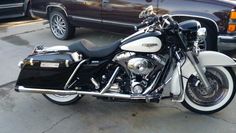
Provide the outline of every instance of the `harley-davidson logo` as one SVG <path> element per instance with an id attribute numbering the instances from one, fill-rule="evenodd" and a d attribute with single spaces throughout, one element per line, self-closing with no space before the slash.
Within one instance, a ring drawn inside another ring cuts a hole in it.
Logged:
<path id="1" fill-rule="evenodd" d="M 158 46 L 158 44 L 154 43 L 146 43 L 142 44 L 142 46 L 150 48 L 153 47 Z"/>

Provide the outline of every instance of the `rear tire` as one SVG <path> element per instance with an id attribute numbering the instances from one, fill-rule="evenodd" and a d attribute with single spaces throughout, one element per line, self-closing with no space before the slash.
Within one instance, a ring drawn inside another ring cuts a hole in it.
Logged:
<path id="1" fill-rule="evenodd" d="M 51 31 L 56 38 L 60 40 L 65 40 L 69 39 L 73 37 L 75 32 L 75 27 L 73 26 L 69 23 L 65 14 L 57 10 L 52 11 L 49 15 L 49 19 L 50 27 Z"/>
<path id="2" fill-rule="evenodd" d="M 210 76 L 208 76 L 210 84 L 212 85 L 214 90 L 209 94 L 205 94 L 200 91 L 202 86 L 198 85 L 197 87 L 191 86 L 191 81 L 193 86 L 196 82 L 192 82 L 194 80 L 189 79 L 186 89 L 185 98 L 183 102 L 182 103 L 183 106 L 193 112 L 203 114 L 210 114 L 215 113 L 223 109 L 231 102 L 234 97 L 236 90 L 235 85 L 234 87 L 234 82 L 236 79 L 233 70 L 224 68 L 225 67 L 208 67 L 207 70 Z"/>
<path id="3" fill-rule="evenodd" d="M 44 97 L 53 103 L 60 105 L 69 105 L 75 103 L 82 98 L 82 95 L 78 94 L 72 95 L 64 95 L 48 94 L 43 94 Z"/>

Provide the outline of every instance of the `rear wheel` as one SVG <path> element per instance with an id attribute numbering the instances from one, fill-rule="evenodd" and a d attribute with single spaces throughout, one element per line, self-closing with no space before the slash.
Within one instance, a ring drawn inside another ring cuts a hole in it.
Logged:
<path id="1" fill-rule="evenodd" d="M 206 76 L 208 80 L 211 85 L 212 89 L 210 92 L 205 92 L 204 86 L 200 81 L 195 78 L 190 78 L 187 85 L 184 102 L 182 102 L 183 106 L 190 110 L 191 111 L 198 113 L 205 114 L 209 114 L 217 112 L 221 110 L 227 106 L 232 100 L 235 94 L 235 90 L 234 83 L 235 77 L 234 72 L 223 67 L 208 67 L 206 70 Z"/>
<path id="2" fill-rule="evenodd" d="M 44 97 L 50 101 L 56 104 L 63 105 L 68 105 L 72 104 L 76 102 L 82 98 L 82 95 L 78 94 L 72 95 L 66 95 L 50 94 L 43 94 Z"/>
<path id="3" fill-rule="evenodd" d="M 49 14 L 49 19 L 50 27 L 51 31 L 56 38 L 60 40 L 65 40 L 70 38 L 73 37 L 73 36 L 75 32 L 75 27 L 70 24 L 67 19 L 65 14 L 59 11 L 55 10 L 53 11 Z"/>

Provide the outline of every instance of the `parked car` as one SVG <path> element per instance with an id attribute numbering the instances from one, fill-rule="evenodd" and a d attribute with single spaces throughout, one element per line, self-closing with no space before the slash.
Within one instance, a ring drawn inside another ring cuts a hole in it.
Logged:
<path id="1" fill-rule="evenodd" d="M 236 0 L 78 0 L 32 0 L 32 10 L 34 15 L 40 17 L 44 18 L 49 20 L 51 30 L 54 36 L 58 39 L 64 40 L 72 37 L 75 31 L 75 27 L 83 27 L 96 28 L 109 29 L 113 28 L 128 29 L 132 29 L 134 25 L 141 21 L 138 16 L 141 11 L 149 5 L 153 5 L 154 9 L 157 14 L 170 14 L 174 15 L 175 20 L 179 22 L 186 20 L 193 19 L 198 20 L 203 26 L 207 28 L 208 35 L 207 38 L 207 44 L 206 49 L 217 50 L 217 42 L 219 41 L 221 45 L 229 46 L 231 45 L 236 46 Z"/>
<path id="2" fill-rule="evenodd" d="M 12 18 L 26 16 L 30 16 L 31 18 L 31 14 L 29 8 L 30 10 L 30 0 L 0 0 L 0 21 L 1 19 Z"/>

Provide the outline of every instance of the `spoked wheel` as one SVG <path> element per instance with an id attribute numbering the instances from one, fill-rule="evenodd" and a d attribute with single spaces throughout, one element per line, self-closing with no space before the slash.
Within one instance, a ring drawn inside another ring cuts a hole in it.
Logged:
<path id="1" fill-rule="evenodd" d="M 57 39 L 64 40 L 68 39 L 73 36 L 75 31 L 75 27 L 71 26 L 67 20 L 66 16 L 61 12 L 59 11 L 54 11 L 50 13 L 50 20 L 49 18 L 50 24 L 50 28 L 53 34 Z"/>
<path id="2" fill-rule="evenodd" d="M 204 86 L 196 77 L 190 78 L 188 82 L 186 90 L 185 99 L 182 103 L 186 108 L 194 112 L 204 114 L 209 114 L 217 112 L 221 110 L 227 106 L 232 100 L 235 94 L 234 81 L 235 77 L 234 72 L 223 67 L 208 67 L 206 70 L 206 76 L 210 84 L 212 89 L 208 92 L 205 91 Z"/>
<path id="3" fill-rule="evenodd" d="M 50 101 L 56 104 L 63 105 L 67 105 L 72 104 L 76 102 L 83 97 L 81 96 L 83 95 L 78 94 L 72 95 L 66 95 L 50 94 L 43 94 L 43 96 L 44 96 Z"/>

